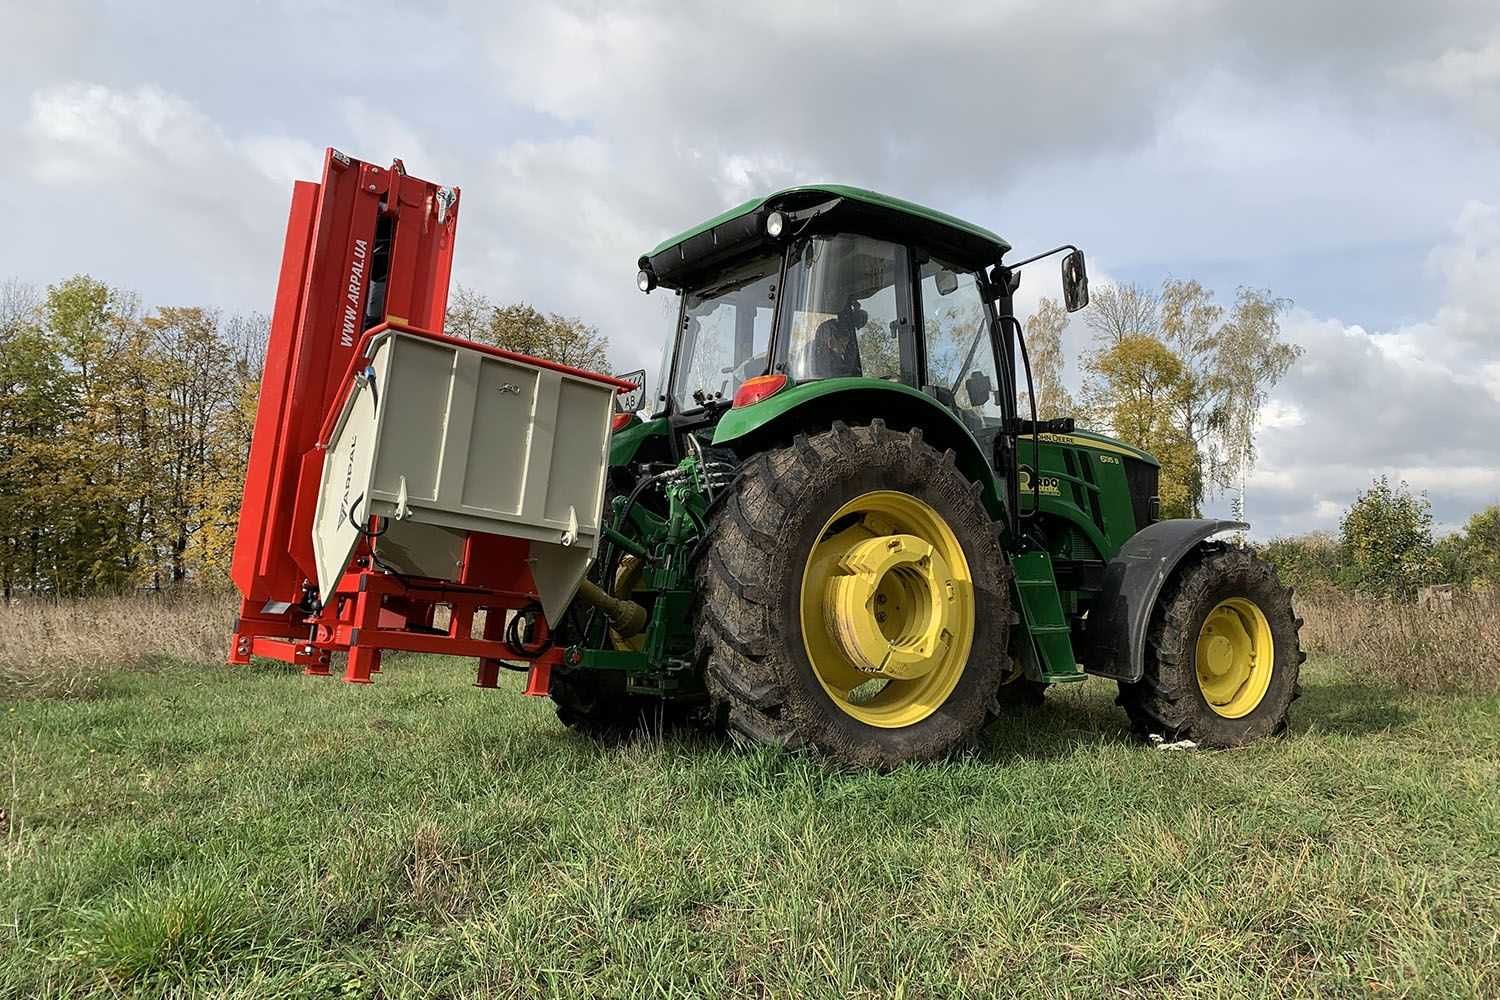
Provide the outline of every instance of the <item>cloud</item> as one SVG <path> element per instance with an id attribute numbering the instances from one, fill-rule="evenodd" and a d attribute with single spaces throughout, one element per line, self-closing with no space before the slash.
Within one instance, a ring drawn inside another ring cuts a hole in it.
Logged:
<path id="1" fill-rule="evenodd" d="M 1303 410 L 1294 403 L 1281 400 L 1270 400 L 1262 407 L 1258 419 L 1258 426 L 1263 429 L 1271 430 L 1303 426 L 1307 422 Z"/>
<path id="2" fill-rule="evenodd" d="M 1386 71 L 1399 62 L 1438 57 L 1496 20 L 1493 11 L 1463 2 L 1430 4 L 1164 2 L 1095 4 L 1083 18 L 1070 8 L 1039 2 L 949 4 L 938 15 L 901 5 L 706 2 L 689 15 L 665 0 L 611 6 L 567 0 L 540 8 L 475 3 L 463 18 L 486 52 L 493 87 L 506 101 L 542 116 L 562 135 L 544 141 L 500 140 L 506 182 L 548 202 L 564 177 L 590 225 L 628 222 L 633 236 L 580 246 L 564 226 L 536 242 L 529 222 L 508 242 L 507 261 L 535 254 L 538 291 L 631 318 L 625 329 L 610 331 L 618 350 L 638 360 L 654 353 L 655 331 L 642 331 L 625 280 L 641 248 L 756 193 L 804 181 L 834 180 L 887 190 L 987 224 L 1028 248 L 1072 240 L 1092 249 L 1099 267 L 1154 284 L 1163 273 L 1194 274 L 1205 257 L 1222 265 L 1206 280 L 1266 284 L 1300 299 L 1305 291 L 1242 261 L 1287 259 L 1296 252 L 1346 256 L 1351 244 L 1432 243 L 1453 211 L 1452 190 L 1486 195 L 1500 173 L 1500 150 L 1466 150 L 1420 88 Z M 570 263 L 588 275 L 617 275 L 612 298 L 551 273 Z M 531 248 L 569 243 L 569 262 Z"/>
<path id="3" fill-rule="evenodd" d="M 137 270 L 141 261 L 172 261 L 179 278 L 176 301 L 233 301 L 247 279 L 258 280 L 269 302 L 286 211 L 268 212 L 267 207 L 286 200 L 293 171 L 319 162 L 321 153 L 308 143 L 282 136 L 233 138 L 187 99 L 150 85 L 120 90 L 97 84 L 69 83 L 34 92 L 22 132 L 29 176 L 52 205 L 66 206 L 75 217 L 99 219 L 103 227 L 81 240 L 81 231 L 54 230 L 36 234 L 43 241 L 62 242 L 41 252 L 68 253 L 71 271 L 88 270 L 117 277 Z"/>
<path id="4" fill-rule="evenodd" d="M 1444 98 L 1457 108 L 1468 113 L 1480 126 L 1500 132 L 1500 33 L 1479 45 L 1448 48 L 1435 57 L 1411 61 L 1392 69 L 1392 78 L 1417 90 L 1427 92 Z"/>
<path id="5" fill-rule="evenodd" d="M 1325 530 L 1330 526 L 1337 523 L 1342 516 L 1344 507 L 1333 501 L 1324 499 L 1317 502 L 1311 514 L 1311 519 L 1314 525 L 1311 530 Z"/>
<path id="6" fill-rule="evenodd" d="M 362 97 L 347 97 L 338 102 L 339 109 L 350 134 L 352 148 L 372 151 L 369 155 L 376 155 L 373 151 L 384 151 L 381 157 L 400 158 L 414 165 L 420 165 L 422 173 L 437 177 L 445 176 L 448 164 L 440 157 L 433 154 L 418 131 L 396 115 Z"/>
<path id="7" fill-rule="evenodd" d="M 1472 202 L 1456 218 L 1449 241 L 1429 253 L 1429 263 L 1442 282 L 1444 302 L 1430 320 L 1380 333 L 1296 310 L 1283 322 L 1284 333 L 1305 351 L 1262 413 L 1259 436 L 1259 466 L 1248 482 L 1247 508 L 1259 535 L 1296 533 L 1326 520 L 1330 503 L 1343 507 L 1376 476 L 1387 475 L 1431 496 L 1439 522 L 1455 523 L 1479 507 L 1500 501 L 1500 449 L 1495 430 L 1500 424 L 1500 366 L 1494 363 L 1500 319 L 1494 299 L 1500 278 L 1500 215 L 1493 206 Z"/>

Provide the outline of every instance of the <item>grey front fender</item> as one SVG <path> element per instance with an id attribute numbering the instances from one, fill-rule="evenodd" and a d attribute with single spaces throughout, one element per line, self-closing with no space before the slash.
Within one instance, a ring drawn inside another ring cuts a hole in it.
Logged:
<path id="1" fill-rule="evenodd" d="M 1207 538 L 1224 531 L 1248 529 L 1244 522 L 1209 519 L 1176 519 L 1157 522 L 1132 536 L 1106 566 L 1103 589 L 1089 611 L 1083 664 L 1088 673 L 1128 682 L 1138 681 L 1143 675 L 1147 633 L 1155 604 L 1168 578 L 1185 556 Z"/>

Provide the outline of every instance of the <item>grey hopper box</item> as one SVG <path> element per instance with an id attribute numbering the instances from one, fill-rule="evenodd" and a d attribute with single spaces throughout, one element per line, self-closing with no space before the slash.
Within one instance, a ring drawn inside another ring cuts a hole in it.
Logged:
<path id="1" fill-rule="evenodd" d="M 390 331 L 372 341 L 369 368 L 357 376 L 327 445 L 312 535 L 319 585 L 324 596 L 333 593 L 372 515 L 387 519 L 376 548 L 383 562 L 400 573 L 457 581 L 466 533 L 479 532 L 527 539 L 532 575 L 548 622 L 558 621 L 593 560 L 598 544 L 615 386 L 604 381 L 416 333 Z"/>

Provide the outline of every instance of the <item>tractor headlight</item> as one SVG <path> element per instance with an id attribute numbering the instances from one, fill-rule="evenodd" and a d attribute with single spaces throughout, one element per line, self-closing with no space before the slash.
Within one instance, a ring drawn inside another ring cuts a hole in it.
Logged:
<path id="1" fill-rule="evenodd" d="M 773 211 L 766 217 L 766 233 L 772 238 L 779 238 L 783 233 L 786 227 L 786 216 L 781 212 L 777 211 Z"/>
<path id="2" fill-rule="evenodd" d="M 643 268 L 638 271 L 637 284 L 641 292 L 648 293 L 657 285 L 657 281 L 656 277 L 652 271 Z"/>

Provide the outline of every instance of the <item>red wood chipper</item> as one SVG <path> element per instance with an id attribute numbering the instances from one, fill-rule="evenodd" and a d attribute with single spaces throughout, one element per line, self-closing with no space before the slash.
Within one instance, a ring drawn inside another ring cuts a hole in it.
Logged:
<path id="1" fill-rule="evenodd" d="M 442 334 L 460 200 L 459 191 L 407 175 L 400 159 L 387 169 L 327 150 L 321 183 L 295 183 L 232 564 L 232 578 L 242 597 L 228 660 L 243 665 L 256 655 L 302 665 L 308 674 L 329 674 L 333 653 L 348 653 L 345 681 L 368 684 L 385 649 L 479 657 L 478 685 L 495 687 L 501 661 L 529 662 L 528 693 L 545 695 L 561 651 L 548 642 L 547 627 L 573 597 L 596 552 L 614 393 L 630 383 Z M 448 609 L 446 626 L 434 626 L 438 608 Z M 479 613 L 485 612 L 479 638 L 472 635 Z"/>

